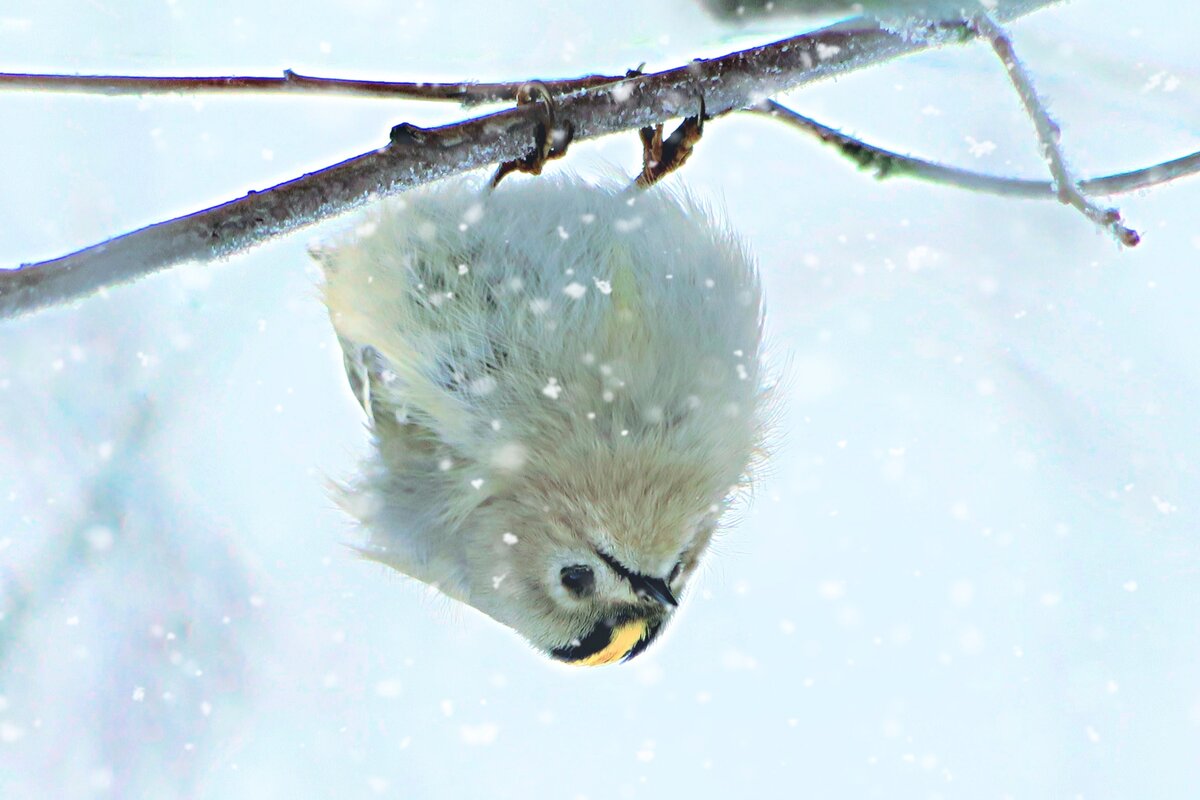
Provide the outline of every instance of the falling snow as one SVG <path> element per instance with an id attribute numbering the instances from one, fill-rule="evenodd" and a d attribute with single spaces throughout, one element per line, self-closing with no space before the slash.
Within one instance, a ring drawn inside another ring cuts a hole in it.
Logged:
<path id="1" fill-rule="evenodd" d="M 40 797 L 621 797 L 820 797 L 1194 797 L 1200 728 L 1196 643 L 1200 434 L 1195 423 L 1198 180 L 1112 199 L 1147 236 L 1143 247 L 1125 253 L 1060 204 L 1009 200 L 898 179 L 879 182 L 766 119 L 718 116 L 672 185 L 721 207 L 763 270 L 773 405 L 764 472 L 685 588 L 682 610 L 652 650 L 627 665 L 580 670 L 544 661 L 492 620 L 379 567 L 395 552 L 366 552 L 327 487 L 351 471 L 368 437 L 319 304 L 301 233 L 221 264 L 190 266 L 61 310 L 0 325 L 0 797 Z M 647 72 L 793 34 L 838 16 L 721 26 L 695 3 L 617 3 L 595 10 L 424 3 L 292 4 L 284 31 L 268 7 L 146 2 L 53 4 L 19 0 L 0 13 L 6 60 L 69 72 L 256 73 L 246 63 L 292 64 L 314 74 L 406 79 L 562 76 L 646 66 Z M 2 267 L 46 256 L 278 182 L 382 144 L 397 120 L 430 127 L 478 113 L 455 106 L 382 110 L 324 95 L 107 98 L 0 92 L 7 182 Z M 1015 43 L 1062 125 L 1068 160 L 1090 178 L 1186 153 L 1197 128 L 1193 15 L 1168 1 L 1063 3 L 1013 24 Z M 1026 121 L 987 47 L 952 47 L 799 89 L 785 99 L 821 120 L 895 149 L 981 172 L 1046 178 Z M 723 348 L 684 404 L 603 379 L 629 376 L 600 342 L 572 342 L 595 386 L 547 367 L 523 391 L 618 446 L 647 428 L 684 423 L 713 398 L 705 382 L 752 378 L 745 356 Z M 506 503 L 509 480 L 542 465 L 516 415 L 482 419 L 480 451 L 420 450 L 422 467 L 473 502 Z M 612 308 L 616 265 L 600 259 L 536 284 L 512 277 L 490 286 L 504 303 L 548 326 L 593 301 Z M 577 142 L 545 171 L 625 180 L 639 162 L 636 132 Z M 522 556 L 538 548 L 556 516 L 537 507 L 486 545 L 513 564 L 485 573 L 499 594 L 525 590 Z M 586 212 L 548 223 L 555 241 L 609 240 L 647 225 L 636 202 L 611 229 Z M 428 298 L 452 315 L 492 266 L 461 252 Z M 484 222 L 484 201 L 422 227 L 431 241 Z M 457 401 L 496 398 L 496 379 L 482 371 L 462 375 Z M 379 234 L 365 217 L 344 217 L 311 235 Z M 650 277 L 675 291 L 695 274 L 674 263 Z M 710 303 L 749 302 L 701 273 Z M 626 85 L 603 88 L 629 114 L 639 100 Z M 827 44 L 798 59 L 845 58 Z M 452 536 L 456 520 L 419 520 Z M 402 379 L 384 369 L 382 391 Z"/>

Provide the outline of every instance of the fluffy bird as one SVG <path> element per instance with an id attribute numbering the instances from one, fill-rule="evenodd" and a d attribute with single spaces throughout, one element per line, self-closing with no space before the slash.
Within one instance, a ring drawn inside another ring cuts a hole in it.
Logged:
<path id="1" fill-rule="evenodd" d="M 632 658 L 651 644 L 669 622 L 723 515 L 748 479 L 763 436 L 764 388 L 760 357 L 762 316 L 759 280 L 747 249 L 696 199 L 661 187 L 641 191 L 589 184 L 578 178 L 542 178 L 486 190 L 473 180 L 450 180 L 405 194 L 341 241 L 315 253 L 325 275 L 323 296 L 343 351 L 350 386 L 365 412 L 374 445 L 360 476 L 341 490 L 344 504 L 370 534 L 362 554 L 434 587 L 512 628 L 553 659 L 580 665 L 608 664 Z"/>

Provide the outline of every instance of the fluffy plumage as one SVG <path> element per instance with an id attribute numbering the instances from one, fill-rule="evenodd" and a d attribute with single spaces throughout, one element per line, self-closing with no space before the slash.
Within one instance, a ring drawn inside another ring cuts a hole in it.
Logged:
<path id="1" fill-rule="evenodd" d="M 359 480 L 346 490 L 347 506 L 371 533 L 365 554 L 477 608 L 516 630 L 547 654 L 576 663 L 606 663 L 639 653 L 662 628 L 703 553 L 734 488 L 746 481 L 762 435 L 761 300 L 756 271 L 743 246 L 695 199 L 660 188 L 633 192 L 569 177 L 506 183 L 492 193 L 461 178 L 417 190 L 385 206 L 347 238 L 316 254 L 325 272 L 324 298 L 342 347 L 351 386 L 367 414 L 376 447 Z"/>

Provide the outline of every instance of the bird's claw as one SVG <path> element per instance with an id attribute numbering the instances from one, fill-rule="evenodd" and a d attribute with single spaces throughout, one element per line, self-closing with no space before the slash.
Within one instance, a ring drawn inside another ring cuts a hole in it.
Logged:
<path id="1" fill-rule="evenodd" d="M 701 95 L 699 114 L 686 118 L 669 137 L 663 139 L 663 124 L 659 124 L 642 128 L 639 133 L 643 147 L 643 169 L 636 181 L 636 185 L 642 188 L 649 187 L 671 172 L 682 166 L 690 156 L 695 145 L 701 139 L 706 113 L 703 95 Z"/>
<path id="2" fill-rule="evenodd" d="M 560 126 L 556 120 L 556 104 L 548 88 L 539 81 L 532 81 L 521 86 L 517 94 L 517 105 L 540 103 L 544 115 L 535 128 L 534 146 L 527 154 L 517 159 L 501 163 L 490 182 L 493 189 L 507 175 L 515 171 L 539 176 L 547 161 L 564 156 L 574 135 L 574 126 L 568 121 Z"/>

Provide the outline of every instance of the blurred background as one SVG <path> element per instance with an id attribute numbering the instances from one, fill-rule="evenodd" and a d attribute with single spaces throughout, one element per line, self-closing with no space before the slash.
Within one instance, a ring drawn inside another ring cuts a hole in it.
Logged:
<path id="1" fill-rule="evenodd" d="M 757 254 L 765 281 L 770 363 L 780 379 L 781 421 L 770 467 L 752 502 L 719 538 L 666 640 L 627 666 L 582 672 L 544 661 L 509 631 L 349 552 L 355 531 L 329 498 L 328 481 L 349 476 L 369 444 L 304 249 L 352 222 L 338 219 L 219 264 L 186 266 L 70 307 L 0 324 L 0 796 L 7 798 L 649 798 L 746 796 L 848 798 L 1182 798 L 1200 795 L 1200 425 L 1200 178 L 1119 199 L 1144 244 L 1124 252 L 1077 214 L 1050 202 L 1018 201 L 899 181 L 880 183 L 801 135 L 771 120 L 731 116 L 712 123 L 680 179 L 721 206 Z M 689 1 L 509 2 L 11 0 L 0 8 L 0 70 L 75 73 L 317 75 L 404 80 L 514 80 L 674 66 L 833 22 L 836 16 L 723 25 Z M 127 98 L 0 92 L 0 268 L 45 258 L 281 181 L 381 145 L 396 122 L 430 125 L 474 114 L 451 105 L 321 97 L 212 96 Z M 1067 156 L 1084 177 L 1141 167 L 1200 148 L 1200 19 L 1170 0 L 1078 0 L 1013 24 L 1015 41 L 1063 128 Z M 936 51 L 804 89 L 786 99 L 796 110 L 890 148 L 996 174 L 1043 177 L 1032 130 L 990 49 L 974 45 Z M 633 133 L 577 145 L 552 168 L 597 175 L 637 171 L 640 151 Z"/>

